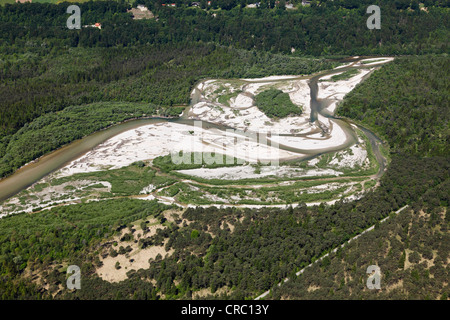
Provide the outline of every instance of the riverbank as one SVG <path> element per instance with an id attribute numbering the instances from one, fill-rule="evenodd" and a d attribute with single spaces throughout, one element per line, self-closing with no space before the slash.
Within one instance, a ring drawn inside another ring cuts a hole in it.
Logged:
<path id="1" fill-rule="evenodd" d="M 199 83 L 193 91 L 197 95 L 193 105 L 185 110 L 183 119 L 176 119 L 159 117 L 155 119 L 126 120 L 122 124 L 110 127 L 73 143 L 24 167 L 28 168 L 39 167 L 31 176 L 29 171 L 21 169 L 15 177 L 24 178 L 22 185 L 14 185 L 21 190 L 57 169 L 49 178 L 67 177 L 77 173 L 97 172 L 125 167 L 137 161 L 150 161 L 157 157 L 181 150 L 189 152 L 205 152 L 225 154 L 253 163 L 260 161 L 282 161 L 306 158 L 310 159 L 315 155 L 332 151 L 334 152 L 348 148 L 356 142 L 350 126 L 346 127 L 339 120 L 329 119 L 321 115 L 319 110 L 318 121 L 310 123 L 312 91 L 310 80 L 317 75 L 307 78 L 295 76 L 278 76 L 254 79 L 217 80 L 211 79 Z M 281 119 L 269 119 L 254 105 L 253 96 L 266 88 L 276 88 L 289 94 L 291 101 L 303 108 L 303 115 Z M 324 89 L 335 95 L 336 100 L 342 99 L 346 92 L 351 90 L 370 72 L 370 68 L 360 72 L 357 76 L 336 82 Z M 269 133 L 266 138 L 272 145 L 254 139 L 253 132 Z M 201 120 L 208 115 L 210 122 L 203 122 L 205 127 L 197 128 L 194 120 Z M 352 161 L 360 163 L 362 152 L 359 157 L 348 157 L 345 164 L 350 166 Z M 319 85 L 317 98 L 322 97 Z M 232 131 L 226 132 L 226 128 L 241 129 Z M 327 77 L 326 72 L 322 72 L 321 77 Z M 336 74 L 335 69 L 328 72 Z M 281 130 L 281 135 L 276 132 Z"/>

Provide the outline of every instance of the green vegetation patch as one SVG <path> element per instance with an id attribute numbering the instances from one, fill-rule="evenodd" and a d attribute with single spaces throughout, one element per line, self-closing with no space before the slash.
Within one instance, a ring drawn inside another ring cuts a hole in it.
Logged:
<path id="1" fill-rule="evenodd" d="M 449 56 L 445 55 L 427 55 L 429 56 L 400 57 L 379 69 L 374 71 L 372 75 L 349 93 L 337 111 L 340 116 L 345 116 L 361 122 L 365 127 L 372 128 L 378 135 L 388 141 L 390 150 L 403 154 L 413 154 L 423 156 L 450 156 L 450 150 L 448 142 L 450 137 L 449 123 L 450 115 L 448 109 L 449 81 L 446 81 L 450 72 Z"/>
<path id="2" fill-rule="evenodd" d="M 267 205 L 274 204 L 287 204 L 303 202 L 328 201 L 341 197 L 352 184 L 357 186 L 366 178 L 354 178 L 352 179 L 339 179 L 303 181 L 298 181 L 288 185 L 283 185 L 265 186 L 256 188 L 252 186 L 245 187 L 233 186 L 224 187 L 208 186 L 192 183 L 188 184 L 178 183 L 161 191 L 159 195 L 175 196 L 176 200 L 182 203 L 201 204 L 219 204 L 226 203 Z M 334 188 L 326 188 L 313 190 L 315 186 L 333 184 Z"/>
<path id="3" fill-rule="evenodd" d="M 376 184 L 376 180 L 368 180 L 370 181 L 366 181 L 364 184 L 364 188 L 367 189 L 374 187 Z"/>
<path id="4" fill-rule="evenodd" d="M 231 98 L 235 98 L 243 91 L 239 90 L 236 90 L 236 91 L 228 93 L 223 94 L 218 97 L 218 102 L 227 106 L 230 106 L 230 102 L 229 104 Z"/>
<path id="5" fill-rule="evenodd" d="M 335 82 L 343 80 L 347 80 L 356 75 L 360 73 L 359 72 L 357 69 L 352 69 L 339 74 L 332 76 L 330 80 L 333 82 Z"/>
<path id="6" fill-rule="evenodd" d="M 271 298 L 276 299 L 351 299 L 355 298 L 367 300 L 371 299 L 390 300 L 448 300 L 449 286 L 447 285 L 448 273 L 446 269 L 446 261 L 449 250 L 450 233 L 445 215 L 446 208 L 436 208 L 434 212 L 422 211 L 420 215 L 412 210 L 407 209 L 396 215 L 392 215 L 388 223 L 376 224 L 374 230 L 363 235 L 358 239 L 330 254 L 328 262 L 317 263 L 306 269 L 301 277 L 296 277 L 280 287 L 275 286 Z M 382 289 L 375 293 L 362 285 L 360 279 L 366 279 L 366 265 L 370 261 L 376 261 L 382 268 L 383 279 L 381 283 Z M 330 273 L 345 276 L 329 277 Z M 316 287 L 314 291 L 308 290 L 309 287 Z"/>
<path id="7" fill-rule="evenodd" d="M 182 170 L 202 168 L 214 168 L 236 166 L 244 164 L 245 162 L 244 160 L 220 154 L 217 154 L 213 152 L 209 154 L 212 159 L 217 159 L 216 163 L 209 164 L 207 159 L 205 153 L 193 152 L 186 153 L 186 154 L 181 151 L 176 157 L 183 158 L 183 162 L 189 162 L 187 163 L 180 163 L 178 164 L 174 162 L 171 155 L 160 156 L 156 158 L 152 162 L 154 166 L 158 168 L 164 172 L 169 172 L 175 170 Z"/>
<path id="8" fill-rule="evenodd" d="M 151 184 L 155 186 L 163 186 L 175 182 L 175 180 L 169 177 L 161 176 L 157 176 L 154 170 L 146 166 L 142 166 L 138 163 L 127 167 L 117 169 L 87 173 L 79 173 L 71 176 L 58 179 L 52 181 L 52 185 L 58 185 L 68 181 L 85 180 L 92 180 L 107 181 L 111 183 L 111 193 L 118 195 L 130 195 L 139 194 L 141 190 Z"/>
<path id="9" fill-rule="evenodd" d="M 277 89 L 269 89 L 260 93 L 255 96 L 255 100 L 257 107 L 269 117 L 272 118 L 283 118 L 292 115 L 300 115 L 302 112 L 302 108 L 294 104 L 290 99 L 289 94 Z"/>
<path id="10" fill-rule="evenodd" d="M 108 238 L 131 222 L 151 215 L 156 216 L 169 207 L 155 201 L 146 201 L 126 199 L 115 199 L 60 207 L 34 214 L 22 214 L 10 216 L 0 219 L 0 263 L 2 263 L 2 273 L 12 272 L 14 274 L 26 267 L 29 262 L 39 260 L 47 263 L 60 262 L 65 258 L 73 257 L 84 258 L 83 253 L 89 251 L 90 247 L 104 238 Z M 17 267 L 10 258 L 14 251 L 14 256 L 19 257 L 22 263 Z"/>

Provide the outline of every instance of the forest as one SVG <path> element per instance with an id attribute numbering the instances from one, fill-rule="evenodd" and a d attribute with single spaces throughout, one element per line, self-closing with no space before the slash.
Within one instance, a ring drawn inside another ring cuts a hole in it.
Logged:
<path id="1" fill-rule="evenodd" d="M 294 47 L 296 55 L 347 55 L 436 53 L 449 50 L 445 33 L 449 23 L 447 17 L 450 4 L 446 1 L 426 1 L 426 7 L 421 9 L 413 5 L 396 4 L 406 0 L 322 1 L 318 4 L 304 7 L 299 5 L 296 10 L 284 10 L 261 7 L 257 9 L 244 9 L 239 4 L 227 10 L 213 10 L 216 1 L 212 1 L 212 9 L 206 10 L 182 6 L 173 8 L 162 7 L 159 0 L 146 3 L 159 19 L 133 20 L 126 11 L 130 6 L 124 2 L 106 1 L 90 1 L 79 4 L 82 14 L 82 26 L 98 22 L 102 23 L 102 29 L 86 28 L 79 30 L 69 30 L 65 27 L 68 16 L 65 12 L 67 4 L 32 3 L 20 5 L 7 4 L 0 8 L 0 46 L 8 46 L 10 51 L 15 47 L 22 47 L 29 40 L 41 41 L 48 46 L 61 45 L 90 47 L 95 46 L 109 47 L 118 46 L 130 46 L 138 44 L 152 44 L 213 42 L 227 46 L 231 45 L 238 48 L 290 53 Z M 383 9 L 383 28 L 379 30 L 369 30 L 366 26 L 367 15 L 366 8 L 373 4 L 377 4 Z"/>
<path id="2" fill-rule="evenodd" d="M 274 288 L 272 298 L 277 299 L 375 299 L 403 300 L 407 299 L 418 300 L 448 300 L 450 293 L 448 265 L 450 237 L 450 215 L 447 210 L 449 185 L 448 180 L 438 189 L 434 188 L 426 192 L 416 206 L 409 208 L 381 225 L 376 225 L 375 231 L 364 234 L 357 242 L 352 242 L 332 255 L 306 269 L 302 276 L 292 279 L 282 286 Z M 373 264 L 380 266 L 381 270 L 381 290 L 368 290 L 365 284 L 368 276 L 365 272 L 366 267 Z"/>
<path id="3" fill-rule="evenodd" d="M 299 115 L 302 113 L 302 109 L 291 101 L 288 93 L 284 93 L 280 90 L 276 89 L 269 89 L 259 93 L 255 97 L 255 102 L 258 108 L 263 112 L 270 118 L 283 118 L 292 115 Z"/>
<path id="4" fill-rule="evenodd" d="M 374 1 L 383 7 L 383 29 L 367 30 L 365 9 L 369 1 L 313 1 L 311 6 L 287 10 L 268 1 L 266 8 L 244 9 L 245 2 L 217 1 L 207 10 L 188 8 L 180 0 L 175 8 L 162 8 L 161 2 L 137 0 L 151 8 L 159 18 L 142 21 L 131 20 L 126 2 L 89 1 L 81 4 L 83 25 L 101 21 L 103 29 L 66 30 L 65 25 L 67 4 L 13 4 L 0 7 L 0 176 L 5 176 L 32 159 L 73 140 L 126 119 L 152 114 L 175 117 L 189 100 L 190 89 L 198 80 L 206 78 L 260 77 L 278 74 L 308 74 L 337 66 L 336 58 L 346 55 L 403 55 L 376 71 L 350 93 L 338 107 L 338 114 L 370 128 L 386 141 L 390 148 L 391 161 L 378 186 L 359 200 L 309 207 L 301 203 L 296 207 L 250 209 L 234 208 L 179 208 L 149 201 L 119 197 L 9 216 L 0 219 L 0 299 L 250 299 L 274 287 L 287 276 L 292 280 L 271 292 L 270 299 L 375 299 L 390 298 L 413 299 L 448 299 L 449 188 L 448 59 L 449 1 L 422 1 L 428 10 L 421 10 L 416 1 Z M 99 256 L 126 255 L 128 246 L 115 250 L 113 239 L 125 230 L 123 242 L 145 246 L 161 243 L 172 254 L 151 259 L 149 268 L 128 272 L 125 280 L 113 284 L 100 278 L 96 271 L 102 264 Z M 366 266 L 378 262 L 383 272 L 384 289 L 376 294 L 365 289 Z M 119 185 L 117 191 L 125 196 L 153 179 L 152 172 L 137 163 L 132 183 Z M 310 268 L 300 277 L 294 277 L 296 272 L 372 225 L 375 229 Z M 80 265 L 83 276 L 83 290 L 73 291 L 64 289 L 69 264 Z M 136 222 L 145 230 L 149 217 L 164 227 L 153 235 L 134 238 Z M 163 156 L 156 163 L 163 172 L 174 169 Z M 120 180 L 127 170 L 110 171 L 109 181 Z M 408 204 L 408 209 L 394 217 L 392 212 Z M 391 216 L 389 220 L 381 224 L 380 219 Z"/>
<path id="5" fill-rule="evenodd" d="M 192 208 L 179 212 L 179 217 L 172 221 L 164 231 L 143 239 L 143 243 L 165 243 L 166 250 L 175 250 L 171 256 L 153 259 L 149 269 L 142 269 L 129 273 L 129 279 L 113 284 L 99 278 L 95 271 L 100 247 L 94 245 L 103 239 L 104 244 L 120 226 L 151 214 L 158 215 L 163 208 L 150 203 L 136 200 L 111 200 L 55 208 L 31 215 L 21 214 L 0 220 L 1 240 L 2 286 L 0 290 L 3 298 L 90 299 L 104 297 L 112 299 L 155 299 L 192 298 L 206 289 L 201 298 L 241 299 L 254 297 L 264 291 L 274 287 L 282 278 L 289 277 L 305 266 L 404 205 L 409 205 L 412 211 L 391 219 L 387 224 L 379 224 L 378 232 L 367 236 L 388 239 L 392 248 L 389 264 L 384 266 L 392 285 L 403 279 L 406 290 L 369 297 L 363 288 L 365 282 L 358 281 L 367 260 L 380 258 L 363 255 L 354 261 L 355 253 L 349 252 L 347 261 L 341 268 L 337 259 L 324 260 L 316 265 L 328 274 L 340 273 L 343 268 L 352 268 L 352 281 L 336 277 L 337 284 L 330 278 L 316 285 L 329 289 L 316 291 L 309 297 L 326 299 L 347 297 L 344 288 L 347 280 L 355 291 L 354 299 L 391 297 L 439 299 L 449 293 L 442 281 L 437 287 L 438 280 L 447 277 L 445 269 L 445 240 L 448 235 L 448 198 L 449 162 L 446 153 L 424 156 L 417 153 L 426 141 L 417 140 L 417 147 L 406 148 L 398 141 L 402 136 L 382 132 L 391 146 L 392 159 L 387 172 L 382 176 L 379 187 L 368 193 L 361 200 L 312 207 L 247 209 Z M 391 75 L 390 80 L 377 82 L 380 90 L 384 90 L 388 99 L 392 83 L 412 80 L 425 89 L 430 75 L 445 57 L 404 57 L 412 65 L 421 68 L 414 78 L 407 69 L 398 68 L 402 61 L 392 67 L 383 67 L 373 76 L 384 78 L 385 74 Z M 83 262 L 85 290 L 72 292 L 59 289 L 65 278 L 64 266 L 82 256 L 86 256 Z M 304 291 L 303 281 L 314 284 L 317 277 L 300 278 L 275 291 L 271 298 L 298 298 Z M 354 250 L 380 255 L 388 243 L 377 242 L 377 251 L 368 249 L 374 242 L 362 240 Z M 420 132 L 428 123 L 418 122 L 406 113 L 403 120 L 405 126 Z M 38 282 L 27 277 L 31 269 L 43 276 L 50 289 L 36 288 Z M 437 267 L 429 270 L 418 264 L 423 257 L 430 259 L 430 251 L 438 251 L 438 256 L 432 255 Z M 107 207 L 110 214 L 118 214 L 113 220 L 98 221 L 95 214 Z M 430 140 L 437 150 L 448 150 L 447 140 L 435 138 Z M 425 101 L 428 89 L 415 92 L 417 101 Z M 413 266 L 409 270 L 393 268 L 411 259 Z M 431 292 L 418 291 L 418 282 L 435 288 Z M 438 98 L 431 108 L 438 110 L 448 102 Z M 409 86 L 398 86 L 399 96 L 408 96 Z M 437 128 L 436 137 L 446 133 L 448 122 Z M 343 107 L 348 101 L 365 100 L 364 95 L 357 95 L 344 100 Z M 58 239 L 61 231 L 66 239 L 77 239 L 73 244 Z M 365 81 L 356 89 L 364 91 L 372 83 Z M 411 233 L 403 231 L 408 220 L 412 222 Z M 374 114 L 380 114 L 384 104 L 374 106 Z M 426 273 L 435 276 L 434 282 L 426 282 Z M 417 229 L 430 224 L 437 227 L 421 231 Z M 437 241 L 421 241 L 425 236 Z M 397 234 L 401 237 L 399 242 L 393 242 Z M 345 248 L 336 254 L 347 254 Z M 66 223 L 61 225 L 58 219 L 65 219 Z M 74 229 L 73 224 L 86 227 Z M 91 245 L 79 247 L 79 242 Z M 41 219 L 50 219 L 43 223 L 37 222 Z M 40 224 L 44 229 L 34 230 Z M 143 279 L 155 281 L 153 285 Z M 30 251 L 30 242 L 35 243 Z"/>
<path id="6" fill-rule="evenodd" d="M 413 57 L 401 57 L 377 71 L 362 84 L 351 91 L 338 109 L 338 114 L 360 122 L 370 128 L 389 141 L 392 150 L 397 153 L 427 156 L 450 156 L 449 142 L 450 138 L 449 124 L 450 116 L 449 111 L 449 102 L 450 84 L 447 77 L 450 72 L 449 59 L 447 55 L 426 55 Z"/>

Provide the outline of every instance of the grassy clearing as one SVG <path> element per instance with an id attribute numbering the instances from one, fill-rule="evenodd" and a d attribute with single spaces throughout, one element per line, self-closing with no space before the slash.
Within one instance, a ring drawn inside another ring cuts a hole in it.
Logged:
<path id="1" fill-rule="evenodd" d="M 364 184 L 364 189 L 368 189 L 374 187 L 376 185 L 376 181 L 374 180 L 368 180 L 370 181 L 366 181 Z"/>

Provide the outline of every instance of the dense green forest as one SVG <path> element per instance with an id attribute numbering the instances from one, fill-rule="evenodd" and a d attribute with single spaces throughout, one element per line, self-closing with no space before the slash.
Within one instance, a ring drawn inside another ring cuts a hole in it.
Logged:
<path id="1" fill-rule="evenodd" d="M 359 239 L 307 269 L 300 277 L 294 277 L 288 282 L 280 287 L 275 287 L 270 298 L 279 299 L 435 299 L 447 300 L 450 294 L 448 267 L 450 215 L 448 211 L 449 189 L 448 169 L 443 166 L 444 181 L 433 188 L 428 189 L 412 207 L 392 218 L 382 225 L 376 225 L 375 231 L 365 234 Z M 375 72 L 367 81 L 349 94 L 339 109 L 340 114 L 362 122 L 384 136 L 391 143 L 391 148 L 401 156 L 412 154 L 425 156 L 422 161 L 436 161 L 434 156 L 441 155 L 446 157 L 447 165 L 449 158 L 449 139 L 448 96 L 450 92 L 447 76 L 449 69 L 449 61 L 447 56 L 423 56 L 411 58 L 399 58 L 379 71 Z M 368 276 L 364 269 L 373 264 L 380 266 L 382 274 L 381 290 L 367 290 L 365 283 Z"/>
<path id="2" fill-rule="evenodd" d="M 299 115 L 302 113 L 302 109 L 298 106 L 293 103 L 290 99 L 289 94 L 284 93 L 280 90 L 276 89 L 269 89 L 259 93 L 255 96 L 255 100 L 256 106 L 270 118 L 282 118 L 286 117 L 290 115 Z"/>
<path id="3" fill-rule="evenodd" d="M 375 231 L 366 234 L 329 257 L 307 269 L 300 277 L 296 277 L 279 288 L 274 288 L 271 298 L 277 299 L 448 299 L 450 289 L 446 280 L 448 276 L 449 233 L 450 217 L 448 212 L 449 194 L 449 130 L 448 105 L 449 85 L 447 77 L 450 59 L 446 56 L 401 57 L 375 73 L 349 94 L 339 108 L 338 113 L 361 122 L 375 130 L 387 139 L 394 157 L 387 174 L 393 173 L 396 163 L 401 158 L 404 174 L 410 175 L 420 174 L 411 160 L 411 155 L 418 161 L 429 164 L 444 161 L 440 168 L 443 178 L 440 183 L 419 192 L 420 196 L 417 201 L 409 202 L 411 207 L 381 225 L 376 225 Z M 368 290 L 365 282 L 368 276 L 365 268 L 374 264 L 380 266 L 382 273 L 382 290 Z M 389 196 L 394 196 L 396 187 L 393 188 Z M 406 192 L 415 192 L 413 188 Z"/>
<path id="4" fill-rule="evenodd" d="M 377 225 L 375 231 L 364 234 L 356 241 L 352 242 L 328 257 L 306 269 L 302 275 L 279 287 L 274 288 L 272 298 L 277 299 L 391 299 L 398 300 L 411 299 L 415 300 L 424 299 L 430 300 L 434 299 L 447 300 L 450 294 L 450 287 L 448 283 L 449 276 L 450 230 L 450 215 L 447 209 L 448 205 L 448 191 L 450 187 L 447 181 L 439 187 L 427 191 L 417 205 L 402 212 L 381 225 Z M 381 290 L 367 290 L 366 281 L 369 275 L 365 273 L 367 266 L 377 264 L 381 269 Z"/>
<path id="5" fill-rule="evenodd" d="M 153 44 L 188 42 L 213 42 L 245 49 L 253 49 L 289 53 L 293 47 L 296 54 L 325 55 L 343 54 L 347 55 L 388 54 L 407 54 L 440 52 L 449 50 L 445 32 L 449 23 L 447 18 L 449 7 L 448 1 L 427 1 L 426 10 L 403 4 L 410 1 L 368 0 L 360 1 L 346 0 L 344 1 L 321 1 L 316 5 L 304 7 L 300 5 L 296 10 L 287 10 L 266 8 L 246 9 L 230 1 L 231 7 L 224 10 L 205 10 L 184 7 L 168 8 L 160 6 L 160 2 L 149 2 L 149 6 L 159 19 L 139 20 L 131 21 L 131 15 L 125 11 L 130 7 L 125 2 L 103 1 L 92 1 L 80 4 L 83 25 L 102 22 L 102 29 L 84 28 L 78 31 L 65 28 L 68 15 L 65 11 L 68 4 L 62 3 L 57 5 L 33 3 L 24 5 L 5 5 L 0 11 L 0 43 L 17 44 L 33 38 L 42 40 L 49 45 L 55 37 L 70 46 L 125 46 L 148 43 Z M 382 8 L 383 24 L 382 30 L 370 30 L 366 27 L 367 7 L 376 3 Z"/>
<path id="6" fill-rule="evenodd" d="M 450 84 L 447 77 L 450 72 L 449 58 L 447 55 L 435 56 L 425 55 L 427 56 L 405 57 L 398 58 L 380 70 L 376 71 L 361 85 L 356 88 L 347 95 L 345 100 L 338 109 L 338 114 L 361 122 L 386 139 L 391 145 L 391 149 L 403 154 L 414 154 L 426 156 L 450 156 L 450 150 L 449 146 L 450 134 L 449 120 L 450 120 L 449 106 Z"/>
<path id="7" fill-rule="evenodd" d="M 306 59 L 304 55 L 406 55 L 381 68 L 348 95 L 338 109 L 339 114 L 366 125 L 386 140 L 390 147 L 391 161 L 378 186 L 359 200 L 311 207 L 248 209 L 189 208 L 184 210 L 150 201 L 121 198 L 55 207 L 49 210 L 18 214 L 0 219 L 0 299 L 98 299 L 253 298 L 288 277 L 293 278 L 286 285 L 273 291 L 271 298 L 344 298 L 367 299 L 371 298 L 448 299 L 448 198 L 449 194 L 448 53 L 449 1 L 424 1 L 423 11 L 416 1 L 313 1 L 311 6 L 288 10 L 269 1 L 266 8 L 243 9 L 244 2 L 215 0 L 209 10 L 186 8 L 180 0 L 175 8 L 163 8 L 160 2 L 138 0 L 153 9 L 158 18 L 142 21 L 132 20 L 125 2 L 91 1 L 81 4 L 83 25 L 101 21 L 103 29 L 66 30 L 66 4 L 21 4 L 0 6 L 0 158 L 1 177 L 33 158 L 89 133 L 126 119 L 152 114 L 175 117 L 181 110 L 177 106 L 188 103 L 190 90 L 198 79 L 209 78 L 258 77 L 279 74 L 305 74 L 331 68 L 337 63 L 323 59 Z M 116 251 L 113 238 L 126 231 L 122 242 L 140 246 L 162 245 L 172 254 L 151 259 L 149 268 L 128 272 L 126 280 L 114 284 L 101 279 L 95 271 L 103 264 L 99 257 L 126 254 L 127 249 Z M 386 290 L 373 294 L 365 289 L 366 267 L 375 263 L 380 265 Z M 296 279 L 294 273 L 372 225 L 377 228 L 313 267 Z M 82 290 L 70 291 L 65 288 L 66 269 L 69 264 L 80 265 L 82 273 Z M 382 5 L 382 30 L 366 29 L 366 6 L 375 3 Z M 119 186 L 123 194 L 138 190 L 152 178 L 149 169 L 136 165 L 148 181 L 137 174 L 132 184 Z M 145 231 L 151 218 L 164 227 L 152 235 L 135 236 L 135 222 Z M 404 205 L 410 205 L 406 211 L 382 224 L 377 223 Z M 163 171 L 172 169 L 163 156 L 156 163 Z M 121 176 L 125 170 L 110 172 L 110 180 Z"/>
<path id="8" fill-rule="evenodd" d="M 23 215 L 1 219 L 1 267 L 0 293 L 2 299 L 21 298 L 49 298 L 48 293 L 32 284 L 30 280 L 18 277 L 28 267 L 30 271 L 48 268 L 43 275 L 53 288 L 61 282 L 55 274 L 59 274 L 56 268 L 51 273 L 49 266 L 57 261 L 64 261 L 68 259 L 81 267 L 83 273 L 92 271 L 93 266 L 90 260 L 94 260 L 95 253 L 91 250 L 96 250 L 102 239 L 109 237 L 124 228 L 131 222 L 150 216 L 159 217 L 162 211 L 168 207 L 159 203 L 125 199 L 99 202 L 83 205 L 58 208 L 58 212 L 52 212 L 30 215 Z M 24 228 L 17 228 L 18 223 Z"/>

